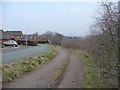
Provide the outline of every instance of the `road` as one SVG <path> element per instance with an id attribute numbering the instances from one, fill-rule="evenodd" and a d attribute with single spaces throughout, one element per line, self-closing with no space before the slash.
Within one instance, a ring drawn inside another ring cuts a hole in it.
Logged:
<path id="1" fill-rule="evenodd" d="M 43 65 L 42 65 L 35 70 L 36 71 L 31 72 L 28 74 L 24 75 L 17 79 L 12 82 L 8 83 L 3 86 L 5 88 L 82 88 L 83 78 L 83 73 L 82 66 L 80 60 L 78 56 L 72 53 L 62 49 L 61 47 L 58 47 L 58 55 L 52 60 L 48 63 Z M 65 70 L 60 77 L 61 77 L 61 79 L 57 81 L 54 81 L 54 79 L 52 77 L 53 73 L 57 70 L 58 70 L 58 67 L 60 67 L 66 57 L 69 57 L 69 62 L 68 62 L 66 67 Z M 56 82 L 58 83 L 56 86 Z M 55 83 L 50 82 L 52 81 Z"/>
<path id="2" fill-rule="evenodd" d="M 2 49 L 2 54 L 14 51 L 26 49 L 32 47 L 30 46 L 20 46 L 16 47 L 8 46 L 3 48 Z"/>
<path id="3" fill-rule="evenodd" d="M 9 48 L 2 49 L 2 64 L 6 64 L 11 63 L 15 61 L 20 60 L 24 58 L 35 56 L 48 52 L 49 50 L 48 46 L 45 44 L 41 44 L 37 46 L 26 47 L 14 48 L 13 47 Z"/>

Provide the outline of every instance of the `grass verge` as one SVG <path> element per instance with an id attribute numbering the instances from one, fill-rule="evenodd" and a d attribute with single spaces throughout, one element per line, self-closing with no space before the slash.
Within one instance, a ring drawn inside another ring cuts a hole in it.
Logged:
<path id="1" fill-rule="evenodd" d="M 41 63 L 45 63 L 49 61 L 53 58 L 54 58 L 57 53 L 56 47 L 51 45 L 48 47 L 50 47 L 50 51 L 49 52 L 42 55 L 36 57 L 32 57 L 24 59 L 25 60 L 18 61 L 14 63 L 8 64 L 4 64 L 2 67 L 2 83 L 5 84 L 7 82 L 9 82 L 16 78 L 20 77 L 20 75 L 22 75 L 33 70 L 38 67 Z"/>
<path id="2" fill-rule="evenodd" d="M 84 88 L 104 88 L 104 86 L 101 80 L 99 75 L 97 73 L 94 67 L 93 66 L 92 59 L 89 55 L 82 51 L 77 51 L 75 52 L 79 55 L 82 62 L 84 73 Z"/>

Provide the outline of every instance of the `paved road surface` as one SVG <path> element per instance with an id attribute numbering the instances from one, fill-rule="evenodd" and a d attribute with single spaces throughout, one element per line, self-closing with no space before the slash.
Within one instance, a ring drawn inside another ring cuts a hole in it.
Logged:
<path id="1" fill-rule="evenodd" d="M 26 49 L 32 47 L 34 46 L 26 46 L 28 47 L 24 46 L 12 47 L 11 45 L 10 47 L 8 46 L 3 48 L 2 49 L 2 54 L 14 51 Z"/>
<path id="2" fill-rule="evenodd" d="M 42 54 L 48 52 L 49 50 L 48 46 L 45 44 L 41 44 L 38 46 L 31 47 L 27 48 L 29 47 L 19 48 L 12 48 L 6 49 L 4 50 L 3 48 L 2 57 L 2 64 L 12 63 L 13 62 L 17 60 L 24 59 L 22 58 L 30 57 Z"/>
<path id="3" fill-rule="evenodd" d="M 6 88 L 51 88 L 55 87 L 62 88 L 84 88 L 82 87 L 83 79 L 83 75 L 81 63 L 79 57 L 72 53 L 69 54 L 68 52 L 64 50 L 59 47 L 58 48 L 58 55 L 52 60 L 48 63 L 39 67 L 38 69 L 34 71 L 29 73 L 29 74 L 24 75 L 21 77 L 15 80 L 14 81 L 14 82 L 9 83 L 3 86 Z M 55 72 L 53 71 L 56 71 L 59 66 L 60 68 L 60 66 L 64 61 L 65 57 L 69 57 L 70 58 L 67 66 L 64 73 L 63 74 L 61 80 L 58 80 L 59 82 L 57 86 L 56 87 L 56 83 L 50 83 L 50 82 L 52 78 L 51 74 Z"/>

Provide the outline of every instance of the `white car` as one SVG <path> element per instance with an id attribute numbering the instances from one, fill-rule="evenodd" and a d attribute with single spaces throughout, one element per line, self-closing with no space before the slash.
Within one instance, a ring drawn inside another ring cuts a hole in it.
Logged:
<path id="1" fill-rule="evenodd" d="M 10 41 L 3 42 L 3 45 L 8 46 L 13 46 L 17 47 L 18 45 L 18 43 L 17 42 L 13 40 L 8 40 Z"/>

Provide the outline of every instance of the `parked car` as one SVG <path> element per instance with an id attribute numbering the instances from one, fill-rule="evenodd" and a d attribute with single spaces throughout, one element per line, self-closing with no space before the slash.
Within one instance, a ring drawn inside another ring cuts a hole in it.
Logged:
<path id="1" fill-rule="evenodd" d="M 3 42 L 3 45 L 8 46 L 13 46 L 17 47 L 18 45 L 18 43 L 17 42 L 13 40 L 8 40 L 10 41 Z"/>

